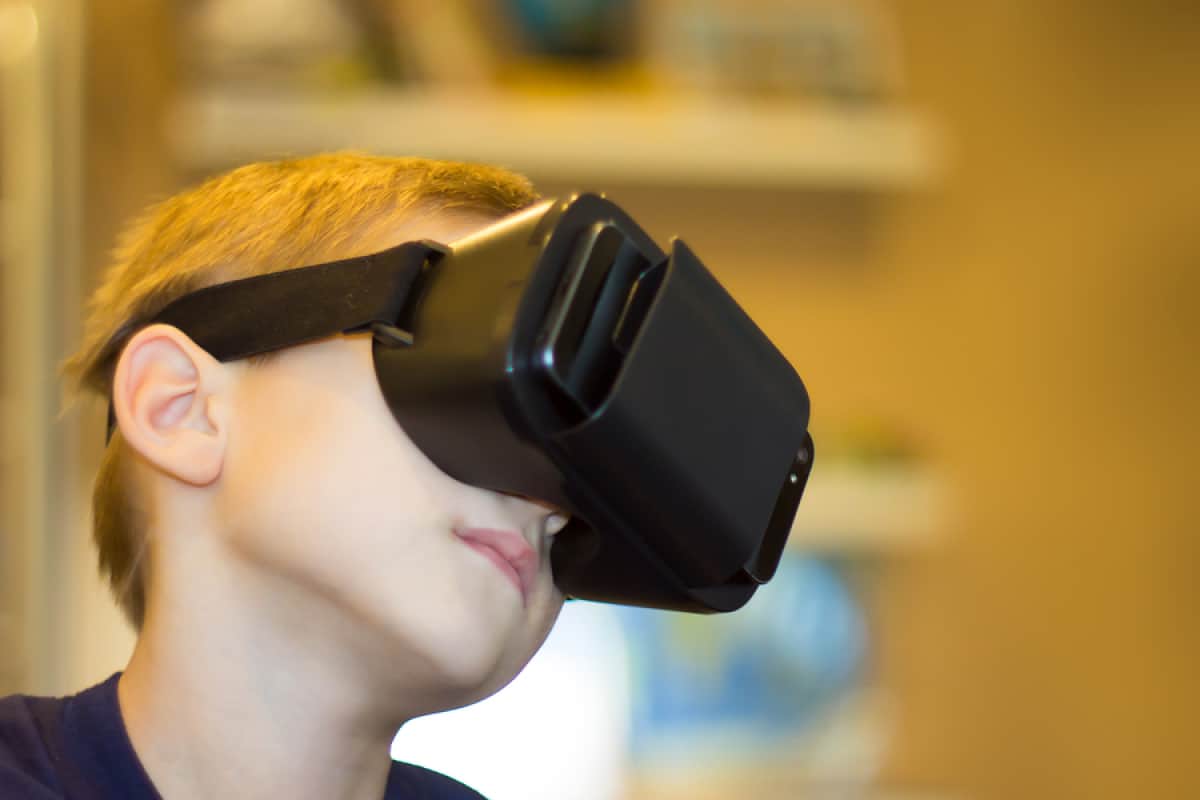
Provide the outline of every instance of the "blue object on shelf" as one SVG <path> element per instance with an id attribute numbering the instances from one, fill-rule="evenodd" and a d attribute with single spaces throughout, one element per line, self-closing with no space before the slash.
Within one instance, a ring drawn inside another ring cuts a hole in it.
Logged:
<path id="1" fill-rule="evenodd" d="M 774 580 L 760 589 L 751 603 L 735 614 L 705 617 L 629 608 L 621 610 L 633 660 L 633 746 L 635 758 L 650 760 L 670 752 L 703 753 L 705 742 L 719 742 L 722 755 L 736 756 L 739 748 L 758 753 L 782 737 L 803 732 L 856 681 L 865 654 L 866 636 L 862 613 L 846 582 L 835 566 L 820 560 L 790 554 L 785 557 Z"/>
<path id="2" fill-rule="evenodd" d="M 603 61 L 625 57 L 632 51 L 634 44 L 632 0 L 507 0 L 504 4 L 522 32 L 531 51 L 540 55 L 566 59 Z"/>

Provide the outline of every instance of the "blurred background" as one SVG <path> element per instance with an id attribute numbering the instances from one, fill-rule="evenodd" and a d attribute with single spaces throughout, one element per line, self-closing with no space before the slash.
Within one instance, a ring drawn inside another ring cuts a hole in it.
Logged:
<path id="1" fill-rule="evenodd" d="M 392 752 L 462 777 L 495 799 L 634 800 L 645 798 L 1180 798 L 1200 796 L 1194 753 L 1200 740 L 1200 558 L 1195 511 L 1200 273 L 1200 7 L 1184 0 L 982 0 L 440 0 L 0 0 L 0 692 L 73 692 L 121 668 L 133 642 L 98 579 L 88 536 L 88 493 L 103 439 L 100 407 L 61 416 L 55 365 L 77 341 L 82 307 L 122 223 L 145 206 L 211 173 L 254 159 L 343 148 L 489 161 L 527 172 L 546 193 L 602 189 L 662 239 L 685 238 L 792 360 L 812 392 L 818 459 L 781 574 L 741 614 L 701 619 L 572 603 L 546 649 L 509 690 L 479 706 L 406 725 Z M 521 746 L 492 763 L 478 754 L 506 738 Z"/>

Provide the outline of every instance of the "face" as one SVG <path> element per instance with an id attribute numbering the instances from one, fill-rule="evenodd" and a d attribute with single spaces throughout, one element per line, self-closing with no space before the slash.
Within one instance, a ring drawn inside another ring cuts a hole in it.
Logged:
<path id="1" fill-rule="evenodd" d="M 339 337 L 289 349 L 264 365 L 241 370 L 235 388 L 229 442 L 221 477 L 219 508 L 233 550 L 251 566 L 335 607 L 342 620 L 377 643 L 398 675 L 452 705 L 475 701 L 511 680 L 543 642 L 563 602 L 549 571 L 549 540 L 562 520 L 544 505 L 463 484 L 442 472 L 411 442 L 390 413 L 375 378 L 369 335 Z M 452 241 L 480 227 L 481 220 L 431 220 L 406 226 L 371 250 L 418 238 Z"/>

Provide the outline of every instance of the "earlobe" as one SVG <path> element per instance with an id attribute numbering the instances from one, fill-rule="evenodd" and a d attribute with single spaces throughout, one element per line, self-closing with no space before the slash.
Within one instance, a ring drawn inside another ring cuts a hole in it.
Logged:
<path id="1" fill-rule="evenodd" d="M 141 455 L 160 469 L 182 481 L 198 486 L 212 483 L 219 475 L 223 464 L 228 426 L 224 412 L 223 393 L 228 391 L 226 369 L 175 327 L 159 324 L 137 331 L 124 348 L 116 366 L 113 385 L 113 406 L 123 438 Z"/>

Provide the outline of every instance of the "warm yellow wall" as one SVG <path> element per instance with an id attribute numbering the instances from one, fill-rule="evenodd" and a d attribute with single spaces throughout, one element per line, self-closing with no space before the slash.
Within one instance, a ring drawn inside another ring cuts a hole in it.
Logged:
<path id="1" fill-rule="evenodd" d="M 1023 2 L 978 4 L 900 3 L 914 96 L 943 113 L 958 143 L 957 166 L 940 197 L 914 203 L 895 222 L 884 261 L 911 282 L 891 295 L 914 319 L 906 346 L 926 349 L 915 384 L 927 381 L 927 412 L 970 499 L 962 534 L 924 612 L 944 617 L 945 663 L 933 669 L 945 683 L 915 694 L 909 717 L 918 730 L 924 713 L 948 720 L 936 751 L 911 753 L 914 761 L 947 770 L 980 797 L 1183 797 L 1200 791 L 1189 762 L 1194 743 L 1187 734 L 1200 710 L 1200 640 L 1195 631 L 1200 563 L 1192 498 L 1197 372 L 1200 231 L 1195 222 L 1200 194 L 1199 9 L 1188 3 Z"/>
<path id="2" fill-rule="evenodd" d="M 887 774 L 893 784 L 955 786 L 967 797 L 1119 798 L 1200 796 L 1191 761 L 1200 690 L 1200 637 L 1196 634 L 1200 569 L 1192 491 L 1198 391 L 1196 302 L 1200 292 L 1200 58 L 1200 12 L 1187 3 L 994 2 L 981 4 L 928 0 L 895 4 L 905 45 L 911 101 L 942 119 L 953 143 L 950 173 L 928 193 L 875 200 L 778 194 L 735 197 L 692 193 L 673 211 L 656 210 L 659 232 L 684 231 L 801 367 L 815 398 L 815 425 L 859 415 L 881 416 L 907 428 L 954 480 L 961 497 L 960 525 L 938 555 L 889 564 L 874 592 L 883 679 L 897 690 L 902 724 Z M 762 247 L 742 255 L 737 241 L 757 241 Z M 649 209 L 663 199 L 633 197 Z"/>

